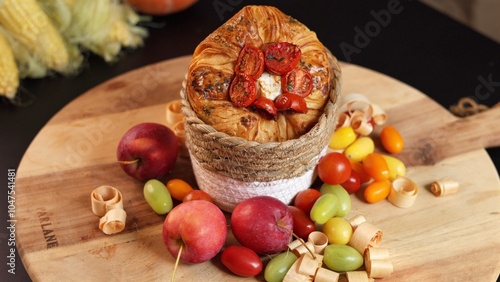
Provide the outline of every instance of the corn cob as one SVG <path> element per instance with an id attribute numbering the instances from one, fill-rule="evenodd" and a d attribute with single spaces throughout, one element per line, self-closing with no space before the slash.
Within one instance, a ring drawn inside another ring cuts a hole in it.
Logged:
<path id="1" fill-rule="evenodd" d="M 3 4 L 0 8 L 0 23 L 12 36 L 16 40 L 21 44 L 32 54 L 50 69 L 63 73 L 68 73 L 74 70 L 78 57 L 71 61 L 71 55 L 75 55 L 74 52 L 70 54 L 67 49 L 64 40 L 40 6 L 35 0 L 4 0 Z"/>
<path id="2" fill-rule="evenodd" d="M 19 85 L 19 77 L 18 70 L 10 44 L 4 36 L 2 31 L 0 29 L 0 96 L 4 96 L 12 100 L 15 96 Z M 1 0 L 0 1 L 1 6 Z"/>

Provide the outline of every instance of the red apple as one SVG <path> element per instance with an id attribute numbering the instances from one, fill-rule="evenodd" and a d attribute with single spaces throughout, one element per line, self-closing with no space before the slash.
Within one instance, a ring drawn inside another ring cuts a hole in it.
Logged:
<path id="1" fill-rule="evenodd" d="M 200 263 L 212 259 L 221 250 L 225 243 L 227 235 L 227 222 L 225 217 L 221 210 L 214 204 L 210 202 L 202 200 L 190 201 L 179 204 L 170 211 L 165 219 L 163 226 L 163 240 L 168 250 L 172 256 L 177 257 L 182 245 L 182 252 L 180 256 L 180 261 L 186 263 Z"/>
<path id="2" fill-rule="evenodd" d="M 129 175 L 142 181 L 146 181 L 152 179 L 158 179 L 164 177 L 172 168 L 176 163 L 179 151 L 179 146 L 177 137 L 171 129 L 161 124 L 153 123 L 141 123 L 132 127 L 124 134 L 119 143 L 117 149 L 117 158 L 122 169 Z"/>
<path id="3" fill-rule="evenodd" d="M 231 216 L 231 226 L 233 234 L 239 243 L 247 247 L 260 254 L 275 254 L 285 250 L 292 236 L 293 224 L 293 217 L 286 204 L 275 198 L 267 196 L 258 196 L 246 200 L 238 204 L 234 209 Z"/>

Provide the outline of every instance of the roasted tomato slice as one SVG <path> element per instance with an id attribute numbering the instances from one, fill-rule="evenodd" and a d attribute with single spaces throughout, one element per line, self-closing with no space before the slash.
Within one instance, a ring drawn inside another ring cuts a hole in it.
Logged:
<path id="1" fill-rule="evenodd" d="M 277 109 L 273 101 L 265 97 L 261 96 L 254 101 L 253 106 L 259 110 L 266 118 L 271 119 L 276 119 L 277 117 Z"/>
<path id="2" fill-rule="evenodd" d="M 259 49 L 253 46 L 245 45 L 243 49 L 240 51 L 235 68 L 235 73 L 239 74 L 243 73 L 248 75 L 254 79 L 258 79 L 264 70 L 264 53 Z"/>
<path id="3" fill-rule="evenodd" d="M 255 81 L 249 76 L 245 74 L 236 74 L 231 83 L 229 93 L 232 104 L 237 107 L 245 107 L 250 106 L 254 102 L 257 97 L 257 89 Z"/>
<path id="4" fill-rule="evenodd" d="M 265 65 L 269 71 L 278 74 L 285 74 L 294 69 L 300 60 L 301 54 L 300 48 L 296 45 L 291 43 L 285 42 L 281 42 L 277 43 L 273 43 L 265 45 L 264 50 L 265 61 Z"/>
<path id="5" fill-rule="evenodd" d="M 298 95 L 302 97 L 306 97 L 312 92 L 313 82 L 311 74 L 305 69 L 301 69 L 295 68 L 286 74 L 281 76 L 281 84 L 283 92 L 286 92 Z"/>
<path id="6" fill-rule="evenodd" d="M 302 113 L 306 113 L 307 111 L 307 105 L 304 98 L 298 95 L 290 93 L 283 93 L 275 99 L 275 105 L 278 111 L 287 110 L 293 110 Z"/>

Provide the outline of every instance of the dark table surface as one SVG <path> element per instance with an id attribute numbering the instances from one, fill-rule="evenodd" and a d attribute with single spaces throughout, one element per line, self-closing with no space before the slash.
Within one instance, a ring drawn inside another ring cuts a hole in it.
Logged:
<path id="1" fill-rule="evenodd" d="M 22 81 L 22 105 L 14 106 L 5 101 L 0 102 L 0 170 L 4 176 L 1 181 L 1 217 L 0 242 L 1 258 L 0 281 L 30 281 L 17 252 L 15 274 L 9 274 L 7 264 L 8 240 L 11 235 L 7 227 L 7 170 L 17 168 L 24 153 L 41 128 L 60 110 L 68 103 L 91 88 L 111 78 L 142 66 L 180 56 L 191 54 L 199 42 L 247 3 L 273 5 L 302 22 L 317 33 L 320 40 L 341 60 L 366 67 L 391 76 L 418 89 L 446 108 L 455 103 L 462 97 L 469 97 L 489 107 L 500 101 L 500 45 L 417 1 L 407 0 L 372 1 L 351 0 L 293 1 L 251 1 L 233 0 L 202 0 L 189 9 L 177 14 L 155 18 L 148 25 L 150 33 L 143 48 L 133 51 L 127 51 L 119 62 L 109 65 L 94 55 L 88 55 L 86 68 L 76 77 L 66 78 L 56 76 L 44 79 Z M 487 149 L 498 170 L 500 166 L 500 148 Z"/>

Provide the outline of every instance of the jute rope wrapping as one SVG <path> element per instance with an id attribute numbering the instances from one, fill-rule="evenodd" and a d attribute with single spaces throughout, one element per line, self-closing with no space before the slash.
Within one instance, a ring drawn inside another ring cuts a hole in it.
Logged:
<path id="1" fill-rule="evenodd" d="M 335 58 L 331 55 L 331 63 L 333 76 L 331 82 L 332 88 L 330 92 L 330 97 L 318 122 L 310 131 L 298 138 L 281 142 L 260 143 L 229 135 L 218 131 L 203 122 L 192 109 L 188 100 L 184 80 L 181 96 L 182 111 L 185 117 L 185 124 L 186 144 L 189 150 L 196 178 L 204 181 L 197 181 L 200 188 L 210 194 L 216 203 L 224 210 L 231 211 L 238 202 L 250 197 L 262 194 L 275 197 L 287 203 L 300 191 L 310 187 L 315 178 L 313 173 L 320 156 L 325 153 L 330 138 L 334 131 L 338 102 L 340 97 L 341 77 L 340 67 Z M 276 187 L 278 192 L 272 192 Z"/>

